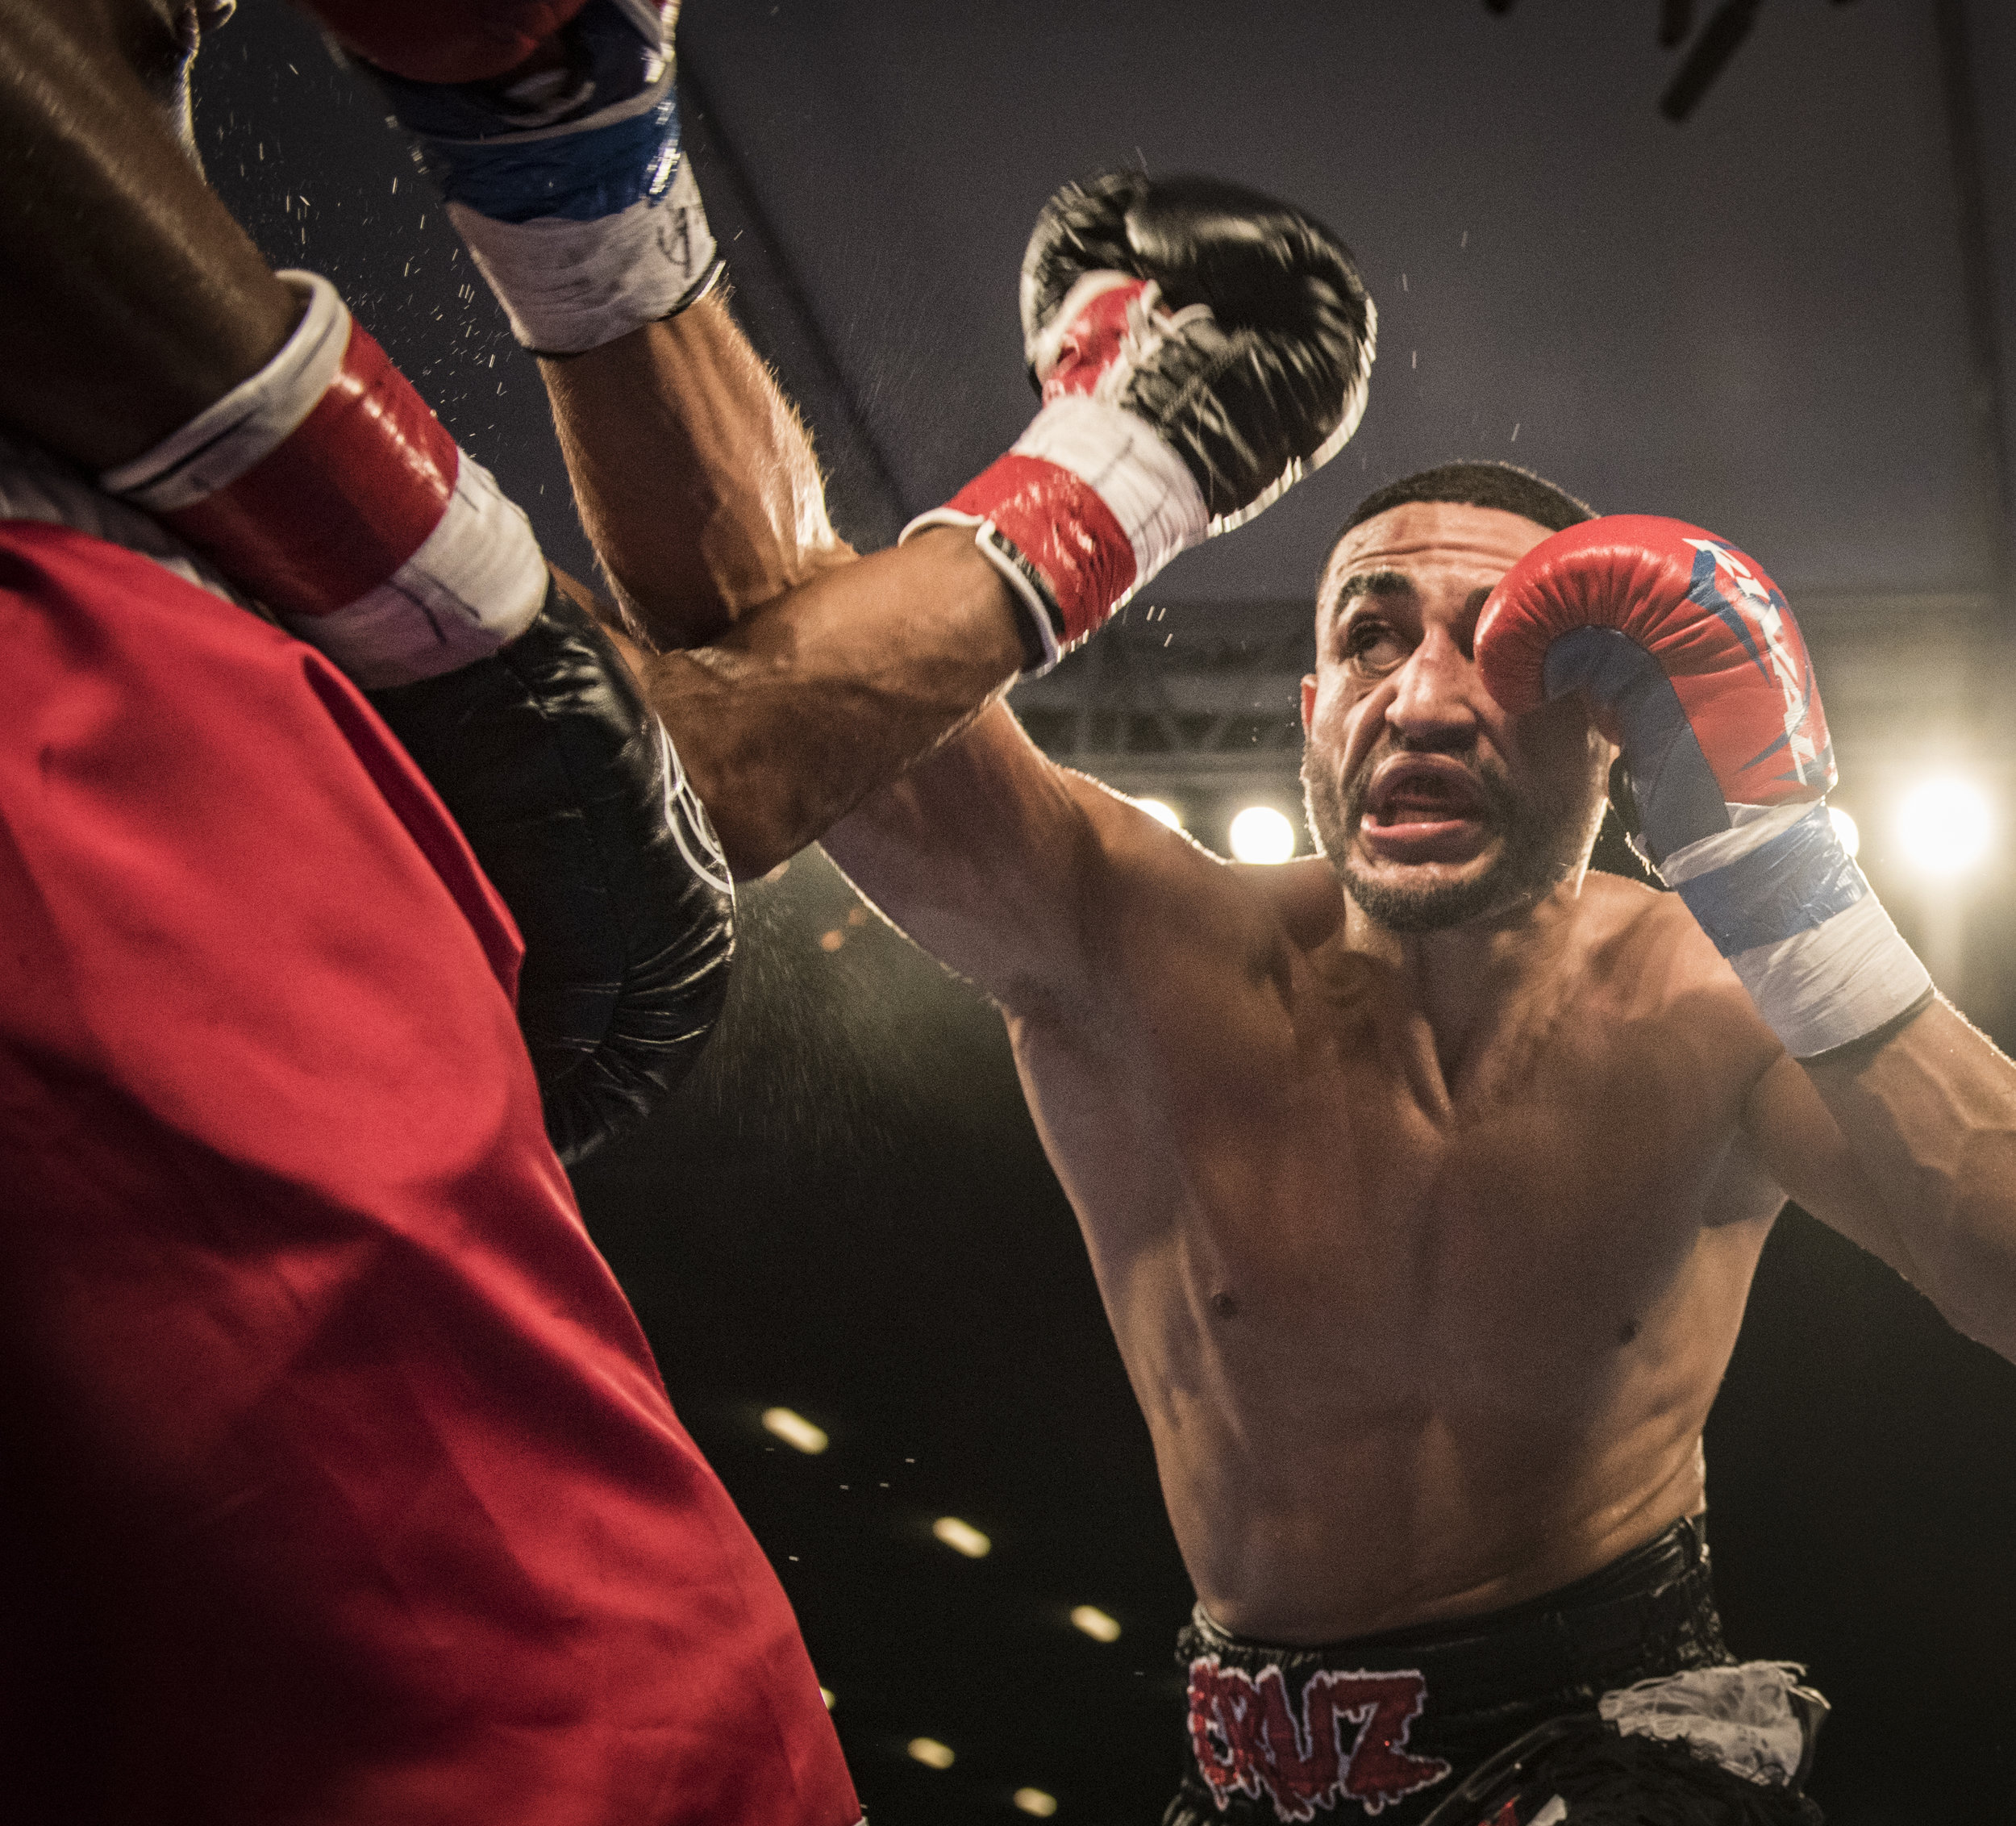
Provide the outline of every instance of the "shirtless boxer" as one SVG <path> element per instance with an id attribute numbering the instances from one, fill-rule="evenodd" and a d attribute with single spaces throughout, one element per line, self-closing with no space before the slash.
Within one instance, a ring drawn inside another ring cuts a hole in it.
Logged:
<path id="1" fill-rule="evenodd" d="M 1810 673 L 1781 596 L 1735 550 L 1671 521 L 1606 520 L 1519 471 L 1474 464 L 1426 473 L 1369 498 L 1327 559 L 1318 596 L 1318 671 L 1303 684 L 1307 804 L 1322 855 L 1273 870 L 1230 868 L 1089 781 L 1047 762 L 1000 710 L 830 834 L 835 860 L 918 940 L 1001 1002 L 1039 1130 L 1083 1226 L 1200 1601 L 1187 1639 L 1193 1763 L 1169 1821 L 1361 1816 L 1469 1826 L 1477 1820 L 1797 1819 L 1809 1700 L 1768 1667 L 1703 1675 L 1723 1659 L 1703 1557 L 1702 1433 L 1765 1235 L 1787 1195 L 1905 1272 L 1960 1329 L 2016 1354 L 2016 1185 L 2004 1169 L 2016 1123 L 2016 1070 L 1931 991 L 1816 809 L 1833 770 Z M 1585 872 L 1613 747 L 1620 736 L 1647 847 L 1678 895 Z M 1656 1743 L 1735 1695 L 1762 1729 L 1714 1766 Z M 1542 1724 L 1523 1759 L 1445 1797 L 1495 1750 Z M 1621 1810 L 1620 1746 L 1641 1765 L 1649 1814 Z M 1551 1724 L 1604 1698 L 1607 1724 Z"/>
<path id="2" fill-rule="evenodd" d="M 52 12 L 6 0 L 4 323 L 12 351 L 0 412 L 106 482 L 21 444 L 0 461 L 0 615 L 8 625 L 8 744 L 0 745 L 0 891 L 16 964 L 0 1006 L 0 1139 L 32 1223 L 7 1228 L 6 1380 L 19 1442 L 0 1514 L 10 1571 L 0 1771 L 10 1818 L 847 1822 L 859 1811 L 781 1590 L 671 1411 L 628 1309 L 580 1229 L 510 1023 L 515 935 L 439 805 L 359 696 L 319 657 L 252 618 L 223 573 L 348 669 L 478 807 L 523 751 L 491 744 L 494 720 L 610 723 L 587 629 L 533 677 L 521 657 L 556 610 L 523 527 L 319 283 L 276 279 L 196 181 L 150 104 L 182 106 L 197 9 L 138 0 Z M 745 640 L 692 661 L 723 783 L 760 833 L 864 790 L 999 688 L 1041 634 L 966 531 L 852 567 L 839 594 L 803 588 Z M 725 320 L 699 312 L 677 333 L 703 352 L 687 392 L 733 455 L 694 524 L 764 526 L 813 471 L 794 423 Z M 1343 440 L 1362 400 L 1364 350 L 1344 319 L 1273 344 L 1333 380 L 1228 418 L 1256 455 L 1252 495 Z M 1123 588 L 1139 548 L 1093 502 L 1092 577 L 1052 567 L 1087 627 Z M 1311 230 L 1300 248 L 1317 277 L 1355 287 L 1346 256 Z M 648 878 L 606 882 L 623 922 L 659 916 Z M 1056 502 L 1023 523 L 1070 535 L 1073 503 Z M 1167 371 L 1209 329 L 1160 336 Z M 1165 456 L 1163 493 L 1202 488 Z"/>

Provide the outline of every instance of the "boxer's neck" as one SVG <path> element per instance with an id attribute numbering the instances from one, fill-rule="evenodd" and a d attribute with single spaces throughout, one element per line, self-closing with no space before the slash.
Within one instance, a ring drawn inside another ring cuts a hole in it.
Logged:
<path id="1" fill-rule="evenodd" d="M 1401 934 L 1381 925 L 1346 897 L 1345 917 L 1337 940 L 1344 951 L 1377 960 L 1394 971 L 1430 1027 L 1446 1075 L 1452 1075 L 1478 1036 L 1491 1032 L 1513 1000 L 1557 965 L 1575 940 L 1584 904 L 1586 861 L 1545 897 L 1439 931 Z"/>

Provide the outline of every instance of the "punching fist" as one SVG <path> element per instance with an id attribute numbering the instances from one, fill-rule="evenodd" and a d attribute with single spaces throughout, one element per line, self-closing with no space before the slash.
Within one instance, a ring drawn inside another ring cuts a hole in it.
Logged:
<path id="1" fill-rule="evenodd" d="M 1475 648 L 1483 683 L 1504 709 L 1518 715 L 1570 692 L 1582 692 L 1601 727 L 1621 745 L 1639 824 L 1633 842 L 1680 894 L 1794 1057 L 1810 1057 L 1872 1033 L 1930 998 L 1931 982 L 1835 835 L 1823 798 L 1836 773 L 1810 661 L 1785 598 L 1752 560 L 1698 527 L 1651 516 L 1616 516 L 1585 522 L 1541 542 L 1500 581 L 1479 615 Z"/>
<path id="2" fill-rule="evenodd" d="M 365 688 L 460 825 L 480 865 L 508 903 L 525 943 L 518 1014 L 541 1082 L 549 1134 L 569 1161 L 639 1121 L 684 1075 L 720 1010 L 731 953 L 732 889 L 710 828 L 667 739 L 606 637 L 558 592 L 525 516 L 459 447 L 323 277 L 298 272 L 281 275 L 305 297 L 301 323 L 269 363 L 144 455 L 101 477 L 103 487 L 152 512 Z"/>
<path id="3" fill-rule="evenodd" d="M 1021 298 L 1025 352 L 1043 406 L 1010 453 L 906 533 L 932 523 L 975 526 L 981 549 L 1010 581 L 1027 613 L 1031 665 L 1047 665 L 1093 630 L 1177 553 L 1250 517 L 1343 447 L 1364 412 L 1377 317 L 1347 248 L 1323 226 L 1287 203 L 1214 180 L 1118 173 L 1063 189 L 1042 211 L 1023 261 Z"/>
<path id="4" fill-rule="evenodd" d="M 685 307 L 710 289 L 721 268 L 681 138 L 674 81 L 672 29 L 677 7 L 658 0 L 461 0 L 435 7 L 390 6 L 383 0 L 308 0 L 309 8 L 370 69 L 448 200 L 448 213 L 524 345 L 549 355 L 585 351 Z"/>

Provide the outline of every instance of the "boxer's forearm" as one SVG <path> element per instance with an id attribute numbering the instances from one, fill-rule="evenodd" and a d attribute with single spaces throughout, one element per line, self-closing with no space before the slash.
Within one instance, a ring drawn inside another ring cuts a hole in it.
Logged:
<path id="1" fill-rule="evenodd" d="M 739 877 L 758 875 L 813 841 L 859 802 L 964 725 L 1014 677 L 1022 661 L 1020 624 L 1006 586 L 964 533 L 948 528 L 925 533 L 903 546 L 827 570 L 744 615 L 708 646 L 656 654 L 629 644 L 625 649 L 650 703 L 663 719 Z"/>
<path id="2" fill-rule="evenodd" d="M 1914 1281 L 1955 1327 L 2016 1361 L 2016 1065 L 1946 1003 L 1939 1001 L 1872 1050 L 1855 1048 L 1807 1065 L 1809 1074 L 1883 1207 L 1891 1233 L 1910 1256 Z"/>
<path id="3" fill-rule="evenodd" d="M 0 335 L 9 356 L 0 372 L 0 419 L 91 469 L 106 469 L 148 448 L 264 365 L 287 337 L 301 307 L 205 185 L 130 60 L 173 55 L 174 45 L 133 47 L 129 8 L 115 18 L 89 3 L 55 7 L 32 0 L 0 0 Z"/>
<path id="4" fill-rule="evenodd" d="M 852 556 L 830 526 L 816 461 L 802 422 L 717 295 L 585 353 L 541 361 L 557 428 L 584 525 L 635 627 L 659 648 L 697 647 L 716 637 L 739 616 Z"/>
<path id="5" fill-rule="evenodd" d="M 657 652 L 628 648 L 648 698 L 664 721 L 739 876 L 758 875 L 819 837 L 831 824 L 965 723 L 1012 680 L 1024 661 L 1019 618 L 1006 585 L 965 532 L 935 530 L 892 550 L 857 560 L 831 528 L 817 465 L 802 423 L 717 297 L 585 353 L 541 363 L 583 520 L 632 626 Z"/>

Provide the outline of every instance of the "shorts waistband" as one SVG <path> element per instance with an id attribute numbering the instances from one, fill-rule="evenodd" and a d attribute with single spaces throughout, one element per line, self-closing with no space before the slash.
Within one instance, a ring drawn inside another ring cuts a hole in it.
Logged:
<path id="1" fill-rule="evenodd" d="M 1400 1826 L 1417 1819 L 1452 1775 L 1471 1767 L 1505 1742 L 1552 1716 L 1589 1708 L 1602 1693 L 1653 1677 L 1728 1661 L 1715 1609 L 1704 1528 L 1685 1519 L 1594 1574 L 1549 1594 L 1473 1618 L 1306 1648 L 1268 1645 L 1231 1635 L 1199 1610 L 1178 1637 L 1178 1659 L 1187 1672 L 1190 1759 L 1170 1820 L 1307 1820 L 1334 1806 L 1339 1826 L 1375 1815 Z"/>
<path id="2" fill-rule="evenodd" d="M 1650 1675 L 1727 1659 L 1715 1607 L 1705 1525 L 1699 1519 L 1683 1517 L 1651 1540 L 1569 1586 L 1494 1611 L 1431 1626 L 1378 1633 L 1321 1645 L 1292 1648 L 1250 1640 L 1223 1630 L 1198 1606 L 1178 1645 L 1181 1660 L 1215 1654 L 1223 1665 L 1246 1669 L 1276 1665 L 1289 1678 L 1327 1669 L 1408 1668 L 1422 1675 L 1438 1714 L 1468 1714 L 1553 1691 L 1600 1692 Z"/>

